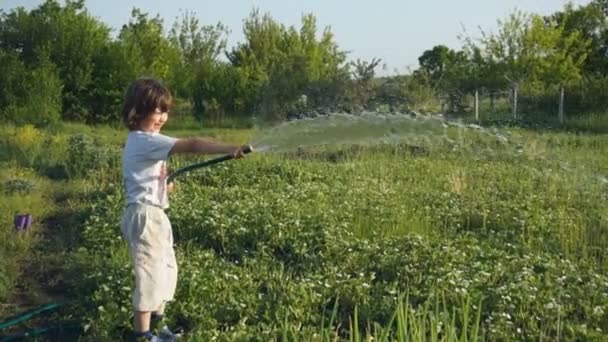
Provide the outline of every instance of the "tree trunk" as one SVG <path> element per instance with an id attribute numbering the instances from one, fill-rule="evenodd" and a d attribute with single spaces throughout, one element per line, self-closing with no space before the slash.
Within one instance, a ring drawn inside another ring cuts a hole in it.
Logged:
<path id="1" fill-rule="evenodd" d="M 561 87 L 560 90 L 560 94 L 559 107 L 558 111 L 559 123 L 562 124 L 564 123 L 564 87 Z"/>
<path id="2" fill-rule="evenodd" d="M 516 119 L 517 119 L 518 93 L 518 88 L 516 85 L 513 90 L 513 118 Z"/>
<path id="3" fill-rule="evenodd" d="M 477 123 L 479 123 L 479 92 L 477 89 L 475 92 L 475 118 Z"/>

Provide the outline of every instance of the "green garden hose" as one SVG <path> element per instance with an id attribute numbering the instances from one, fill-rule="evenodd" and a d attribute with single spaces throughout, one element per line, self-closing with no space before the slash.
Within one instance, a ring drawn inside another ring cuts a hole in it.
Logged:
<path id="1" fill-rule="evenodd" d="M 41 314 L 45 312 L 54 310 L 61 306 L 60 304 L 56 303 L 50 303 L 39 308 L 25 313 L 7 321 L 0 324 L 0 330 L 13 326 L 26 321 L 37 315 Z"/>
<path id="2" fill-rule="evenodd" d="M 61 325 L 47 327 L 36 328 L 14 335 L 6 335 L 0 336 L 0 342 L 11 341 L 33 336 L 37 336 L 54 331 L 72 331 L 81 329 L 81 326 L 77 324 L 65 324 Z M 27 321 L 38 315 L 50 312 L 55 310 L 62 306 L 62 304 L 56 303 L 50 303 L 43 306 L 20 315 L 16 317 L 12 318 L 5 322 L 0 323 L 0 331 Z"/>
<path id="3" fill-rule="evenodd" d="M 20 334 L 3 336 L 0 336 L 0 342 L 4 342 L 15 341 L 20 340 L 27 337 L 33 337 L 42 335 L 47 334 L 52 332 L 73 331 L 80 330 L 81 326 L 77 324 L 64 324 L 66 325 L 61 325 L 41 328 L 37 328 L 29 330 Z"/>
<path id="4" fill-rule="evenodd" d="M 235 158 L 231 155 L 226 155 L 221 157 L 220 157 L 199 163 L 194 164 L 178 169 L 167 178 L 167 183 L 171 183 L 177 176 L 192 170 L 201 168 L 209 166 L 225 161 Z M 249 146 L 242 150 L 242 154 L 249 154 L 253 149 Z"/>

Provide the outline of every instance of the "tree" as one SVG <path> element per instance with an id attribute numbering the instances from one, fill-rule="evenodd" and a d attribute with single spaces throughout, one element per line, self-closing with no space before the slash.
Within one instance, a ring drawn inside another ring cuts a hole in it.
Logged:
<path id="1" fill-rule="evenodd" d="M 6 52 L 0 49 L 0 72 L 3 76 L 0 80 L 0 116 L 3 120 L 19 124 L 32 124 L 40 126 L 44 126 L 59 121 L 61 114 L 61 97 L 62 85 L 55 67 L 49 60 L 47 52 L 42 51 L 37 54 L 39 61 L 34 65 L 27 67 L 14 52 Z"/>
<path id="2" fill-rule="evenodd" d="M 546 23 L 554 23 L 563 27 L 563 31 L 566 35 L 577 34 L 584 40 L 589 42 L 588 55 L 584 65 L 584 72 L 595 75 L 605 75 L 608 71 L 608 0 L 596 0 L 586 5 L 575 8 L 571 3 L 565 6 L 564 10 L 555 13 L 545 18 Z"/>
<path id="3" fill-rule="evenodd" d="M 582 72 L 582 67 L 587 55 L 588 40 L 584 39 L 578 31 L 566 32 L 564 24 L 559 24 L 554 21 L 545 21 L 542 17 L 535 15 L 527 15 L 516 11 L 506 22 L 499 21 L 499 34 L 484 34 L 481 42 L 487 58 L 495 62 L 496 68 L 503 73 L 505 78 L 517 84 L 524 84 L 533 89 L 545 89 L 550 86 L 562 86 L 580 79 Z"/>
<path id="4" fill-rule="evenodd" d="M 463 102 L 464 96 L 477 88 L 473 65 L 469 56 L 464 50 L 458 51 L 450 49 L 443 45 L 439 45 L 431 49 L 424 52 L 419 58 L 420 68 L 416 71 L 421 78 L 428 81 L 435 90 L 444 96 L 447 96 L 450 107 L 450 111 L 454 112 L 463 110 Z"/>
<path id="5" fill-rule="evenodd" d="M 384 82 L 379 89 L 377 97 L 383 103 L 389 105 L 392 111 L 403 111 L 407 112 L 414 111 L 434 111 L 438 110 L 436 101 L 437 97 L 434 89 L 430 86 L 431 82 L 422 78 L 429 76 L 421 73 L 416 74 L 404 75 L 398 75 L 386 78 Z"/>
<path id="6" fill-rule="evenodd" d="M 355 69 L 352 72 L 353 82 L 351 92 L 350 102 L 357 106 L 366 107 L 369 101 L 374 97 L 377 90 L 376 84 L 374 82 L 375 74 L 375 70 L 381 61 L 381 59 L 374 58 L 370 61 L 363 61 L 358 58 L 355 62 L 351 62 L 351 66 Z"/>
<path id="7" fill-rule="evenodd" d="M 173 48 L 163 31 L 163 21 L 158 15 L 153 18 L 149 18 L 147 14 L 136 8 L 132 10 L 130 22 L 123 26 L 119 34 L 118 39 L 125 49 L 129 50 L 128 55 L 137 60 L 143 73 L 166 80 L 171 78 L 172 71 L 171 66 L 176 64 L 176 62 L 179 58 L 179 52 Z"/>
<path id="8" fill-rule="evenodd" d="M 220 23 L 213 25 L 201 25 L 193 12 L 187 12 L 182 15 L 181 21 L 176 21 L 169 35 L 169 41 L 174 49 L 178 50 L 181 57 L 173 67 L 174 72 L 172 76 L 176 79 L 170 81 L 173 85 L 175 93 L 185 98 L 192 98 L 193 94 L 193 82 L 196 75 L 202 72 L 204 74 L 218 62 L 219 57 L 225 50 L 227 42 L 225 36 L 228 32 L 228 29 Z"/>
<path id="9" fill-rule="evenodd" d="M 0 48 L 18 53 L 20 59 L 28 66 L 32 66 L 40 62 L 39 52 L 44 51 L 50 64 L 54 64 L 63 85 L 62 101 L 65 119 L 80 120 L 86 118 L 89 112 L 94 109 L 87 104 L 88 92 L 96 86 L 92 82 L 92 75 L 94 67 L 93 59 L 109 41 L 109 28 L 87 13 L 83 0 L 72 1 L 67 0 L 63 7 L 56 1 L 48 0 L 38 7 L 29 12 L 22 8 L 18 8 L 0 17 Z"/>
<path id="10" fill-rule="evenodd" d="M 144 74 L 144 68 L 139 57 L 139 52 L 127 47 L 123 42 L 117 41 L 113 41 L 105 46 L 95 57 L 93 60 L 95 67 L 92 74 L 92 79 L 95 86 L 88 92 L 87 101 L 92 109 L 85 121 L 91 123 L 114 123 L 121 122 L 120 112 L 123 100 L 124 93 L 128 84 Z"/>
<path id="11" fill-rule="evenodd" d="M 539 16 L 533 16 L 531 28 L 526 36 L 526 45 L 531 46 L 535 48 L 536 54 L 531 56 L 534 60 L 530 62 L 536 65 L 535 70 L 543 81 L 547 84 L 554 84 L 560 87 L 568 85 L 581 79 L 583 70 L 582 68 L 587 58 L 590 41 L 585 39 L 579 31 L 566 32 L 564 23 L 560 24 L 556 22 L 546 22 Z"/>
<path id="12" fill-rule="evenodd" d="M 437 45 L 430 50 L 426 50 L 418 59 L 421 71 L 427 74 L 433 84 L 439 84 L 444 75 L 444 72 L 451 56 L 453 56 L 454 52 L 444 45 Z"/>
<path id="13" fill-rule="evenodd" d="M 296 104 L 302 95 L 307 95 L 310 102 L 318 104 L 327 101 L 328 98 L 341 96 L 335 85 L 345 81 L 347 75 L 345 63 L 346 54 L 339 49 L 329 28 L 325 29 L 320 39 L 317 38 L 316 18 L 311 14 L 302 16 L 302 24 L 299 30 L 294 27 L 287 28 L 277 22 L 268 14 L 260 15 L 259 11 L 254 10 L 244 24 L 245 42 L 240 44 L 227 55 L 232 65 L 241 74 L 246 94 L 242 100 L 247 111 L 263 113 L 279 119 Z"/>

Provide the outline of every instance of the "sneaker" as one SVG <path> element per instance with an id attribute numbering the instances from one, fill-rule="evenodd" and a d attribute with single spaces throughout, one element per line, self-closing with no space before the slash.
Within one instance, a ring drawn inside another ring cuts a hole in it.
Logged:
<path id="1" fill-rule="evenodd" d="M 156 337 L 157 339 L 152 341 L 157 342 L 173 342 L 177 340 L 178 335 L 175 334 L 165 325 L 160 332 Z"/>
<path id="2" fill-rule="evenodd" d="M 135 334 L 135 341 L 138 342 L 144 342 L 157 341 L 157 337 L 150 332 L 149 331 L 144 335 Z"/>

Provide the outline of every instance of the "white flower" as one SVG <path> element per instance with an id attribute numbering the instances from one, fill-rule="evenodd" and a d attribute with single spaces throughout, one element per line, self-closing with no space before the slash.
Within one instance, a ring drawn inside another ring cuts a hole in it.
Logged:
<path id="1" fill-rule="evenodd" d="M 604 314 L 604 310 L 603 307 L 599 306 L 595 306 L 593 310 L 593 314 L 596 315 L 602 315 Z"/>

